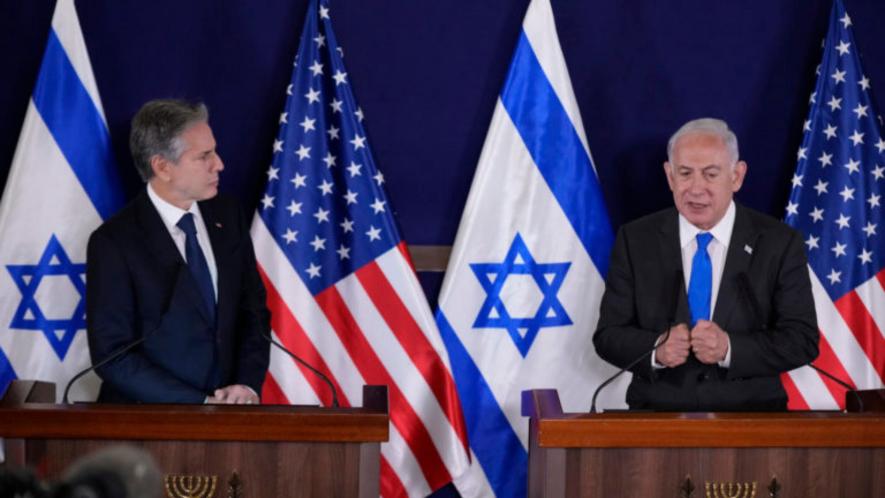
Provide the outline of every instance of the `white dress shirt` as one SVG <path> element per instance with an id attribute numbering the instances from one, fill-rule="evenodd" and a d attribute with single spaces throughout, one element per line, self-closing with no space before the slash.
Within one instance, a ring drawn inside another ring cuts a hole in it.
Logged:
<path id="1" fill-rule="evenodd" d="M 150 183 L 147 183 L 147 190 L 148 196 L 159 213 L 161 218 L 183 259 L 187 261 L 185 248 L 186 234 L 177 225 L 182 216 L 189 212 L 193 215 L 199 244 L 208 265 L 213 284 L 213 289 L 217 300 L 217 269 L 213 251 L 206 227 L 200 212 L 197 202 L 193 202 L 189 210 L 184 210 L 164 200 L 155 192 Z"/>
<path id="2" fill-rule="evenodd" d="M 733 230 L 736 214 L 735 204 L 732 200 L 726 212 L 718 223 L 708 231 L 713 237 L 706 248 L 711 260 L 712 276 L 710 315 L 712 319 L 716 304 L 727 253 Z M 689 222 L 683 215 L 678 214 L 680 244 L 685 282 L 685 288 L 688 289 L 691 277 L 693 259 L 697 250 L 697 234 L 704 231 Z M 726 368 L 730 366 L 731 350 L 729 343 L 725 358 L 719 362 L 719 366 Z M 657 368 L 662 368 L 656 361 L 656 357 L 653 352 L 652 359 L 652 365 Z"/>

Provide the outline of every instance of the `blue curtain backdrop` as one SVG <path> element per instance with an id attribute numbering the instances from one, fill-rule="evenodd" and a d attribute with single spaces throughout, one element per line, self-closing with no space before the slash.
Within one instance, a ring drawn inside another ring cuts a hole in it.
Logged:
<path id="1" fill-rule="evenodd" d="M 830 0 L 745 0 L 738 2 L 622 0 L 552 0 L 559 33 L 613 226 L 672 204 L 661 169 L 667 136 L 683 121 L 705 115 L 723 117 L 736 129 L 750 173 L 738 200 L 780 218 L 785 205 L 831 5 Z M 452 244 L 494 105 L 517 39 L 528 0 L 333 0 L 331 11 L 357 99 L 365 112 L 367 130 L 405 238 L 411 244 Z M 78 10 L 128 197 L 141 186 L 128 158 L 129 119 L 145 100 L 166 95 L 207 101 L 225 168 L 221 189 L 239 197 L 250 210 L 255 206 L 263 186 L 307 0 L 152 0 L 80 0 Z M 0 0 L 0 185 L 4 184 L 45 43 L 54 0 Z M 885 25 L 885 3 L 880 0 L 846 0 L 857 42 L 880 112 L 885 94 L 885 45 L 881 40 L 881 26 Z"/>

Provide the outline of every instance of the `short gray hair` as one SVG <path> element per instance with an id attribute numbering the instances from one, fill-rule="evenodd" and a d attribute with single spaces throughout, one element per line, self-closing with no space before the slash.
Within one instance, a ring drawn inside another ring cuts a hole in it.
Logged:
<path id="1" fill-rule="evenodd" d="M 132 119 L 129 143 L 135 166 L 141 178 L 146 182 L 154 175 L 151 165 L 151 159 L 158 154 L 171 162 L 177 162 L 184 151 L 184 144 L 181 139 L 181 134 L 192 125 L 201 122 L 208 122 L 208 110 L 205 104 L 173 99 L 157 99 L 145 103 Z"/>
<path id="2" fill-rule="evenodd" d="M 715 135 L 722 139 L 732 159 L 731 164 L 732 169 L 739 160 L 739 154 L 738 141 L 736 136 L 725 121 L 713 118 L 701 118 L 687 122 L 674 133 L 670 138 L 668 142 L 667 149 L 668 161 L 673 165 L 673 153 L 675 145 L 679 138 L 691 133 L 703 133 Z"/>

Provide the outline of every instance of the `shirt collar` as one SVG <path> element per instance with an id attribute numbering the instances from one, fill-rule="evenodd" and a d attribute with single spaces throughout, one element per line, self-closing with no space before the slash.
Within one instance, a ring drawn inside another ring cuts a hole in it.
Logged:
<path id="1" fill-rule="evenodd" d="M 152 203 L 159 213 L 168 230 L 178 229 L 177 224 L 183 215 L 189 212 L 194 215 L 195 220 L 202 220 L 197 201 L 193 202 L 188 210 L 184 210 L 174 205 L 163 199 L 158 195 L 149 182 L 147 184 L 147 193 Z"/>
<path id="2" fill-rule="evenodd" d="M 732 200 L 723 218 L 713 227 L 708 232 L 712 234 L 715 240 L 720 244 L 727 248 L 733 231 L 736 214 L 736 207 L 734 201 Z M 680 247 L 684 250 L 690 242 L 694 241 L 698 233 L 703 231 L 692 224 L 680 213 L 678 217 L 679 221 Z"/>

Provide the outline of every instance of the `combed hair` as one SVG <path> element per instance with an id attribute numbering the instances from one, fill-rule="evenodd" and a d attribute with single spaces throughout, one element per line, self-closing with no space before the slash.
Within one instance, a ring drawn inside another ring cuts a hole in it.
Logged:
<path id="1" fill-rule="evenodd" d="M 673 165 L 673 150 L 678 139 L 685 135 L 692 133 L 704 133 L 716 135 L 722 139 L 731 157 L 731 167 L 733 168 L 740 158 L 739 154 L 738 141 L 736 136 L 725 121 L 714 118 L 701 118 L 687 122 L 674 133 L 670 138 L 668 142 L 667 149 L 668 161 Z"/>
<path id="2" fill-rule="evenodd" d="M 132 119 L 129 143 L 135 166 L 141 178 L 146 182 L 152 178 L 154 173 L 151 167 L 151 159 L 158 154 L 171 162 L 177 162 L 184 151 L 184 144 L 180 135 L 193 124 L 208 121 L 208 110 L 205 104 L 173 99 L 159 99 L 146 102 Z"/>

